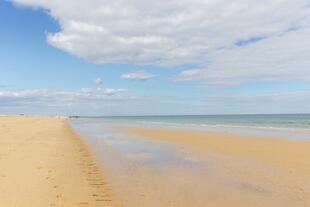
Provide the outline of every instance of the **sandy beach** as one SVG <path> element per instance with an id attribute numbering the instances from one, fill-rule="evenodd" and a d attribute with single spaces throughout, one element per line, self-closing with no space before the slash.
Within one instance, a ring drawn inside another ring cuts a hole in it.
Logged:
<path id="1" fill-rule="evenodd" d="M 153 1 L 135 0 L 0 0 L 0 207 L 310 207 L 310 0 L 237 1 L 223 0 L 159 0 Z"/>
<path id="2" fill-rule="evenodd" d="M 75 206 L 122 206 L 135 207 L 139 206 L 152 207 L 164 206 L 175 207 L 185 206 L 202 207 L 208 206 L 217 207 L 237 206 L 268 207 L 308 207 L 310 203 L 310 168 L 310 160 L 309 141 L 303 140 L 292 140 L 281 138 L 244 136 L 230 133 L 215 133 L 196 131 L 157 128 L 115 128 L 115 133 L 121 132 L 121 138 L 104 128 L 96 133 L 99 137 L 93 140 L 86 137 L 80 138 L 69 126 L 65 117 L 40 117 L 13 116 L 0 118 L 0 206 L 8 207 Z M 103 135 L 106 131 L 113 138 Z M 98 125 L 100 130 L 104 125 Z"/>
<path id="3" fill-rule="evenodd" d="M 0 117 L 0 207 L 34 207 L 53 206 L 57 207 L 86 206 L 120 206 L 113 195 L 109 186 L 96 164 L 96 161 L 80 139 L 65 123 L 65 118 L 57 117 L 27 117 L 18 116 L 14 117 Z"/>

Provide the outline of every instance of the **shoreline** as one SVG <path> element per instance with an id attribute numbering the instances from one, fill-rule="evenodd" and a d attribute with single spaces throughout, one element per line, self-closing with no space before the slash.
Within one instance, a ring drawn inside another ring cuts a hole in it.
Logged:
<path id="1" fill-rule="evenodd" d="M 157 134 L 153 131 L 141 134 L 145 129 L 138 128 L 136 133 L 125 131 L 119 123 L 107 124 L 103 121 L 84 120 L 77 120 L 71 122 L 75 130 L 83 135 L 91 148 L 101 160 L 107 174 L 117 194 L 126 205 L 131 207 L 142 206 L 191 206 L 195 207 L 216 206 L 220 207 L 235 206 L 263 206 L 302 207 L 309 206 L 310 178 L 307 172 L 307 156 L 300 163 L 300 155 L 291 149 L 298 148 L 302 153 L 307 145 L 303 146 L 304 142 L 295 141 L 299 144 L 293 147 L 289 140 L 280 141 L 284 138 L 260 137 L 252 137 L 227 134 L 208 133 L 206 138 L 204 132 L 182 131 L 173 131 L 166 129 L 150 129 L 157 131 Z M 158 138 L 158 133 L 165 136 Z M 196 133 L 203 133 L 199 137 Z M 279 157 L 284 154 L 284 158 Z M 284 146 L 285 150 L 280 149 Z M 275 156 L 272 151 L 276 152 Z"/>
<path id="2" fill-rule="evenodd" d="M 107 206 L 112 207 L 121 205 L 116 199 L 98 166 L 95 159 L 83 141 L 66 122 L 66 117 L 18 116 L 1 116 L 0 121 L 0 205 L 8 207 L 13 206 L 33 207 L 50 206 L 64 206 L 68 207 L 79 206 Z"/>
<path id="3" fill-rule="evenodd" d="M 108 123 L 120 125 L 121 123 L 125 127 L 157 128 L 179 129 L 188 130 L 212 132 L 241 134 L 250 136 L 273 137 L 286 138 L 300 140 L 306 140 L 310 138 L 310 130 L 309 126 L 310 114 L 273 114 L 271 115 L 263 114 L 261 115 L 213 115 L 215 116 L 205 115 L 179 116 L 137 116 L 103 117 L 79 117 L 83 120 L 93 119 L 98 121 L 103 120 Z"/>

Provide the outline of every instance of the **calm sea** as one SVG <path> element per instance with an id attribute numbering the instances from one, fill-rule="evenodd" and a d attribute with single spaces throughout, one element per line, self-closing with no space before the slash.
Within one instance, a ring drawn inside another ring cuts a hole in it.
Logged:
<path id="1" fill-rule="evenodd" d="M 195 126 L 199 127 L 210 126 L 238 127 L 240 126 L 264 128 L 283 128 L 306 129 L 310 129 L 310 114 L 279 114 L 275 115 L 193 115 L 171 116 L 121 116 L 93 117 L 87 117 L 92 118 L 104 119 L 108 121 L 115 122 L 123 122 L 139 123 L 159 125 L 174 125 Z"/>
<path id="2" fill-rule="evenodd" d="M 169 128 L 200 130 L 226 132 L 232 132 L 241 133 L 262 135 L 283 136 L 291 138 L 310 138 L 310 114 L 279 114 L 275 115 L 195 115 L 173 116 L 118 116 L 110 117 L 112 116 L 98 117 L 82 117 L 83 121 L 99 122 L 103 124 L 112 124 L 129 126 L 140 127 Z"/>

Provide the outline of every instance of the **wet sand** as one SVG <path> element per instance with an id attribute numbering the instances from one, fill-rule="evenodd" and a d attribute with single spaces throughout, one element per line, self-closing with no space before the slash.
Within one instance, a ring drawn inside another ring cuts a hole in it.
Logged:
<path id="1" fill-rule="evenodd" d="M 105 179 L 97 166 L 96 161 L 79 137 L 69 128 L 65 122 L 65 118 L 57 117 L 27 117 L 18 116 L 14 117 L 0 117 L 0 206 L 11 207 L 32 207 L 53 206 L 58 207 L 95 206 L 120 206 Z"/>
<path id="2" fill-rule="evenodd" d="M 137 128 L 123 128 L 124 131 L 133 134 L 150 137 L 167 141 L 171 141 L 180 144 L 205 150 L 215 153 L 238 157 L 244 159 L 254 160 L 258 162 L 287 168 L 291 170 L 310 175 L 310 140 L 294 140 L 283 138 L 260 137 L 250 136 L 244 136 L 235 134 L 202 132 L 194 131 L 187 131 L 168 129 Z"/>
<path id="3" fill-rule="evenodd" d="M 139 188 L 144 191 L 144 197 L 156 200 L 150 192 L 154 193 L 159 199 L 167 201 L 164 206 L 214 206 L 218 207 L 235 206 L 248 206 L 257 207 L 261 206 L 280 207 L 310 207 L 310 141 L 290 140 L 282 138 L 260 137 L 254 137 L 220 133 L 214 133 L 168 129 L 138 128 L 121 128 L 121 131 L 138 137 L 142 140 L 150 139 L 162 144 L 177 146 L 176 154 L 186 160 L 196 162 L 198 166 L 178 163 L 152 166 L 148 165 L 137 168 L 132 168 L 132 174 L 138 175 L 139 179 L 135 178 L 134 183 L 139 183 Z M 153 186 L 146 190 L 145 185 Z"/>

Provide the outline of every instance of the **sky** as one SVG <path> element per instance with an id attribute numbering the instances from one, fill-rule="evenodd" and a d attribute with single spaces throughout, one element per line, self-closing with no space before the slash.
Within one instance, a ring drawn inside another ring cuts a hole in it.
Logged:
<path id="1" fill-rule="evenodd" d="M 310 113 L 310 3 L 306 0 L 235 0 L 168 0 L 149 1 L 137 0 L 52 0 L 2 0 L 0 4 L 0 114 L 94 115 L 143 115 L 222 114 Z"/>

